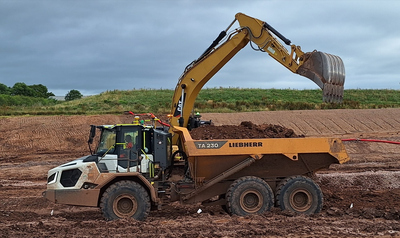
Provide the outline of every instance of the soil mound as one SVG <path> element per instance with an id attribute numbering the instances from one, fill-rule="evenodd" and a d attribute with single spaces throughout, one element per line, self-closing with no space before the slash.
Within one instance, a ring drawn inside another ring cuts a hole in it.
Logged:
<path id="1" fill-rule="evenodd" d="M 219 126 L 209 125 L 202 126 L 198 128 L 193 129 L 190 133 L 193 139 L 198 140 L 228 139 L 241 139 L 264 138 L 288 138 L 305 137 L 302 135 L 297 135 L 293 130 L 279 125 L 265 124 L 257 125 L 249 121 L 244 121 L 239 125 L 223 125 Z"/>

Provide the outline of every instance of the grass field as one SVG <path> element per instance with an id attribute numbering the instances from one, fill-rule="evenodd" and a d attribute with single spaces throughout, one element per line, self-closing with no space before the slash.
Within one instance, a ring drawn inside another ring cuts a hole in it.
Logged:
<path id="1" fill-rule="evenodd" d="M 345 90 L 344 95 L 344 100 L 342 104 L 326 103 L 322 103 L 322 90 L 265 89 L 219 88 L 208 88 L 201 91 L 196 100 L 194 110 L 204 113 L 209 112 L 223 113 L 234 112 L 289 110 L 339 109 L 360 109 L 383 108 L 395 108 L 400 107 L 400 91 L 396 90 L 366 90 L 362 89 L 352 90 Z M 41 99 L 17 96 L 0 95 L 0 116 L 43 115 L 84 115 L 107 114 L 119 114 L 125 111 L 132 111 L 136 113 L 144 113 L 151 112 L 157 114 L 170 114 L 171 102 L 174 91 L 166 89 L 155 90 L 151 89 L 138 89 L 123 91 L 119 90 L 107 91 L 99 94 L 68 102 L 51 99 Z"/>

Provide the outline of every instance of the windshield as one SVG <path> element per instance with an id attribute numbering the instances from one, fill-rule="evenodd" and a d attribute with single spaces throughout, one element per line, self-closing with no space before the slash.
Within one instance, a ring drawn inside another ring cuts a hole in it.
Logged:
<path id="1" fill-rule="evenodd" d="M 99 144 L 98 143 L 97 154 L 111 153 L 114 153 L 116 140 L 116 132 L 115 130 L 105 129 L 102 132 Z"/>

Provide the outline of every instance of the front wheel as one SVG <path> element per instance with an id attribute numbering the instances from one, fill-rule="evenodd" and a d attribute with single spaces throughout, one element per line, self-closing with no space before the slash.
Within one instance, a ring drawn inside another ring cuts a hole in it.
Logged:
<path id="1" fill-rule="evenodd" d="M 150 201 L 149 196 L 146 190 L 139 184 L 135 182 L 126 180 L 117 182 L 109 187 L 103 194 L 100 205 L 101 210 L 106 220 L 113 220 L 123 218 L 128 218 L 130 217 L 141 221 L 145 219 L 148 215 L 150 211 Z"/>
<path id="2" fill-rule="evenodd" d="M 306 214 L 307 215 L 320 212 L 322 208 L 323 202 L 323 195 L 319 186 L 311 179 L 307 177 L 301 176 L 293 176 L 295 177 L 290 177 L 283 180 L 281 182 L 277 187 L 276 200 L 277 198 L 277 206 L 281 208 L 281 210 L 289 210 L 298 213 Z"/>
<path id="3" fill-rule="evenodd" d="M 260 178 L 252 176 L 245 176 L 247 177 L 242 177 L 234 181 L 228 190 L 226 195 L 227 205 L 226 207 L 229 213 L 241 216 L 244 216 L 254 214 L 261 214 L 265 212 L 270 210 L 273 205 L 274 198 L 273 193 L 269 185 L 265 181 Z"/>

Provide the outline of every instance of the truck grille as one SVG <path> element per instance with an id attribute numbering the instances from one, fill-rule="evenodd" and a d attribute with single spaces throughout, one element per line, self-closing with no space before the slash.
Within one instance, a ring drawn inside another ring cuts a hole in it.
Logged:
<path id="1" fill-rule="evenodd" d="M 73 169 L 69 170 L 66 170 L 62 172 L 60 182 L 64 187 L 71 187 L 75 186 L 80 177 L 82 173 L 79 169 Z"/>

